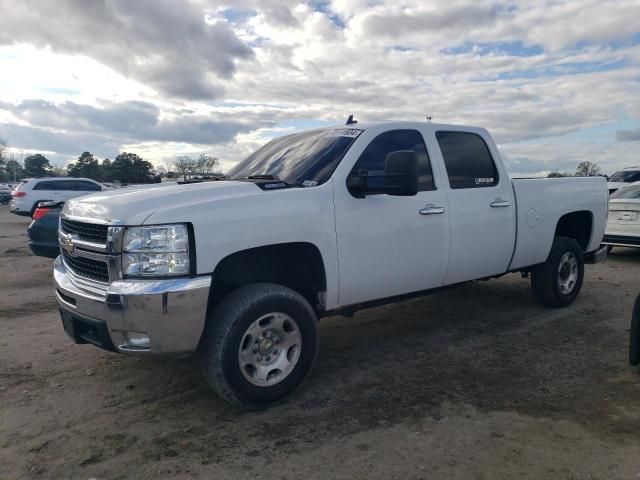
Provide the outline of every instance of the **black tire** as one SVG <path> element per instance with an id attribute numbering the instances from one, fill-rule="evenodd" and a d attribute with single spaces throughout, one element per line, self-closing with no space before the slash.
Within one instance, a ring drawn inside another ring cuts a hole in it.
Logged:
<path id="1" fill-rule="evenodd" d="M 317 316 L 307 300 L 295 291 L 280 285 L 265 283 L 244 286 L 231 293 L 216 306 L 209 315 L 198 353 L 199 360 L 205 380 L 219 395 L 232 404 L 243 407 L 255 407 L 266 406 L 282 400 L 296 389 L 306 378 L 312 369 L 318 349 Z M 301 347 L 296 364 L 287 376 L 273 386 L 258 386 L 249 382 L 241 370 L 239 359 L 239 349 L 247 330 L 258 318 L 279 311 L 295 320 L 301 335 Z"/>
<path id="2" fill-rule="evenodd" d="M 531 285 L 534 295 L 539 302 L 546 306 L 558 308 L 567 306 L 574 302 L 580 291 L 583 282 L 584 272 L 584 263 L 582 250 L 580 246 L 574 239 L 566 237 L 556 237 L 553 242 L 550 253 L 546 262 L 538 265 L 533 268 L 531 274 Z M 577 277 L 571 289 L 565 292 L 561 291 L 561 282 L 559 270 L 561 262 L 566 253 L 573 254 L 577 262 Z"/>
<path id="3" fill-rule="evenodd" d="M 637 296 L 635 303 L 631 322 L 630 335 L 629 360 L 630 364 L 636 366 L 640 364 L 640 295 Z"/>

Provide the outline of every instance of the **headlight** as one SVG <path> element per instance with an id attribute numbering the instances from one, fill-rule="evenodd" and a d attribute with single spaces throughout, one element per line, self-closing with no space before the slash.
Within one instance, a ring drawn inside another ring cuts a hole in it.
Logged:
<path id="1" fill-rule="evenodd" d="M 142 227 L 125 228 L 123 243 L 122 268 L 124 276 L 162 276 L 185 275 L 190 273 L 190 266 L 188 246 L 189 240 L 187 226 L 182 224 Z"/>

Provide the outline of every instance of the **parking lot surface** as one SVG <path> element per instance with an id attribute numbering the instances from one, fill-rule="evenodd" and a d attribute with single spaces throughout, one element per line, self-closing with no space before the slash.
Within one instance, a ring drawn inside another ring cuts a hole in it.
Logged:
<path id="1" fill-rule="evenodd" d="M 285 403 L 260 412 L 243 412 L 225 403 L 206 387 L 193 360 L 128 357 L 102 351 L 90 345 L 72 345 L 63 332 L 53 294 L 50 260 L 31 256 L 27 246 L 27 219 L 11 215 L 6 206 L 0 206 L 0 479 L 28 478 L 141 479 L 171 478 L 378 479 L 640 479 L 640 372 L 627 364 L 628 329 L 633 301 L 640 288 L 640 251 L 617 248 L 605 263 L 588 267 L 579 301 L 564 310 L 546 309 L 535 302 L 527 281 L 514 274 L 487 282 L 474 283 L 422 298 L 359 312 L 354 318 L 331 317 L 320 322 L 320 351 L 314 371 L 305 385 Z"/>

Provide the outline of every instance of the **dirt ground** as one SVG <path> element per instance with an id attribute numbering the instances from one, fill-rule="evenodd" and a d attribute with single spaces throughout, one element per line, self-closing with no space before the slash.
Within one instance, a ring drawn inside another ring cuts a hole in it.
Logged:
<path id="1" fill-rule="evenodd" d="M 514 274 L 494 281 L 474 283 L 427 297 L 360 312 L 353 318 L 327 318 L 320 323 L 321 352 L 309 381 L 285 404 L 260 412 L 242 412 L 224 403 L 207 388 L 192 360 L 127 357 L 102 351 L 90 345 L 72 345 L 64 334 L 53 296 L 50 260 L 29 255 L 25 231 L 29 220 L 8 214 L 8 207 L 0 207 L 0 478 L 147 479 L 167 478 L 364 479 L 640 479 L 640 372 L 627 364 L 628 328 L 633 300 L 640 289 L 640 251 L 617 248 L 605 263 L 588 267 L 581 296 L 572 307 L 555 311 L 536 304 L 526 281 Z"/>

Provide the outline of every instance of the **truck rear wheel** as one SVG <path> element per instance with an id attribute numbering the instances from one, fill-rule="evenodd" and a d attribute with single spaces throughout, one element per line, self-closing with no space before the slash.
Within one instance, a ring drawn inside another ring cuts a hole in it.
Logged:
<path id="1" fill-rule="evenodd" d="M 577 298 L 583 282 L 584 272 L 584 261 L 581 247 L 574 239 L 566 237 L 555 237 L 547 262 L 533 267 L 531 274 L 531 284 L 534 295 L 538 301 L 547 306 L 554 307 L 564 307 L 570 305 Z"/>
<path id="2" fill-rule="evenodd" d="M 267 405 L 279 401 L 295 390 L 305 379 L 313 366 L 318 348 L 317 317 L 309 303 L 295 291 L 280 285 L 263 283 L 244 286 L 230 294 L 210 313 L 198 354 L 203 374 L 208 384 L 224 399 L 238 406 L 254 406 Z"/>

